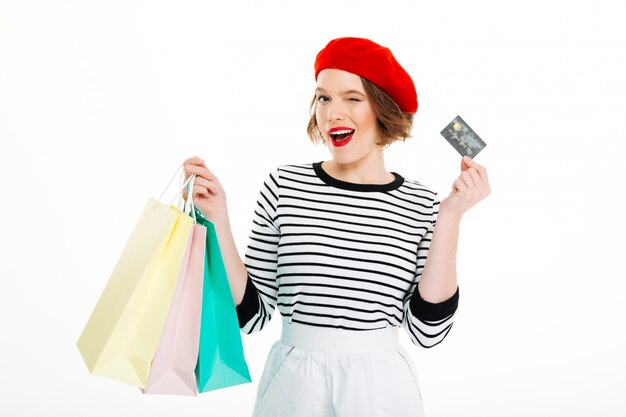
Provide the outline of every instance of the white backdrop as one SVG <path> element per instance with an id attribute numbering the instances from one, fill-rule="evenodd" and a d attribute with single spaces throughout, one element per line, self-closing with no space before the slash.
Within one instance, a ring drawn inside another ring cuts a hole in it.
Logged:
<path id="1" fill-rule="evenodd" d="M 226 189 L 234 236 L 243 256 L 255 201 L 264 176 L 277 165 L 328 160 L 327 149 L 309 143 L 305 130 L 314 87 L 313 64 L 316 53 L 332 38 L 343 36 L 367 37 L 390 48 L 415 80 L 420 105 L 411 139 L 386 150 L 386 168 L 435 188 L 445 198 L 459 172 L 460 157 L 438 132 L 459 113 L 489 145 L 475 160 L 488 168 L 493 193 L 462 219 L 457 265 L 461 297 L 457 320 L 444 343 L 428 350 L 413 346 L 403 330 L 402 341 L 416 362 L 427 416 L 626 416 L 625 274 L 623 270 L 624 195 L 626 32 L 623 25 L 626 9 L 621 1 L 396 1 L 318 1 L 314 2 L 154 0 L 75 1 L 0 0 L 0 416 L 249 416 L 266 354 L 281 332 L 278 312 L 264 331 L 242 338 L 253 383 L 202 394 L 196 398 L 142 395 L 136 388 L 88 374 L 75 344 L 149 195 L 157 198 L 180 162 L 196 153 L 205 159 Z"/>

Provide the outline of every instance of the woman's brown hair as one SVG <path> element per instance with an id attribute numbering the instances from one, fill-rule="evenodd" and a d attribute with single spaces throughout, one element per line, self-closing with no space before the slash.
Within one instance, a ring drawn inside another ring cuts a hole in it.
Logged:
<path id="1" fill-rule="evenodd" d="M 405 141 L 407 138 L 411 137 L 410 133 L 412 129 L 413 119 L 413 114 L 404 112 L 399 107 L 384 91 L 363 77 L 360 77 L 362 81 L 365 92 L 377 117 L 377 130 L 381 140 L 376 145 L 387 147 L 397 140 Z M 315 111 L 317 102 L 315 95 L 310 106 L 310 112 L 311 116 L 307 128 L 307 134 L 313 143 L 323 143 L 323 139 L 320 134 L 316 119 Z"/>

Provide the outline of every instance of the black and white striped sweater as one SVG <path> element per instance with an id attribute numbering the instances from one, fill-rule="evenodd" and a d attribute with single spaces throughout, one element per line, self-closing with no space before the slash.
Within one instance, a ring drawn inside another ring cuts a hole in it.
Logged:
<path id="1" fill-rule="evenodd" d="M 244 297 L 237 309 L 240 327 L 245 334 L 260 331 L 270 319 L 276 306 L 284 317 L 294 323 L 358 331 L 377 329 L 392 326 L 404 326 L 414 344 L 429 348 L 441 342 L 451 329 L 458 305 L 459 291 L 446 301 L 434 304 L 423 300 L 416 289 L 425 263 L 438 212 L 439 202 L 437 193 L 419 182 L 406 179 L 394 172 L 395 180 L 387 184 L 355 184 L 336 179 L 327 174 L 318 163 L 280 166 L 268 175 L 260 191 L 244 261 L 248 272 L 248 280 Z"/>

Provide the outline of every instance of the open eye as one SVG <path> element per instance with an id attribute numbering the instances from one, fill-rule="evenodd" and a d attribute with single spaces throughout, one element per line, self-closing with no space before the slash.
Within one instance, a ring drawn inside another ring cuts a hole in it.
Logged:
<path id="1" fill-rule="evenodd" d="M 328 101 L 328 97 L 322 95 L 317 98 L 318 103 L 319 102 L 323 102 L 322 103 L 326 102 L 327 99 Z M 324 99 L 326 100 L 321 100 Z"/>

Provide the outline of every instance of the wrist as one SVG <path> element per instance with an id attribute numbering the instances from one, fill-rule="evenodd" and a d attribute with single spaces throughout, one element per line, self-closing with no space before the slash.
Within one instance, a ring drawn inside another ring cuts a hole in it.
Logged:
<path id="1" fill-rule="evenodd" d="M 440 206 L 439 213 L 438 213 L 436 222 L 438 223 L 442 222 L 460 224 L 463 214 L 453 210 L 448 209 L 444 206 Z"/>
<path id="2" fill-rule="evenodd" d="M 442 217 L 446 221 L 460 223 L 464 213 L 452 209 L 447 207 L 445 200 L 440 203 L 439 210 L 437 218 L 437 223 Z"/>
<path id="3" fill-rule="evenodd" d="M 212 222 L 217 230 L 223 230 L 230 229 L 230 221 L 227 212 L 226 212 L 215 217 Z"/>

